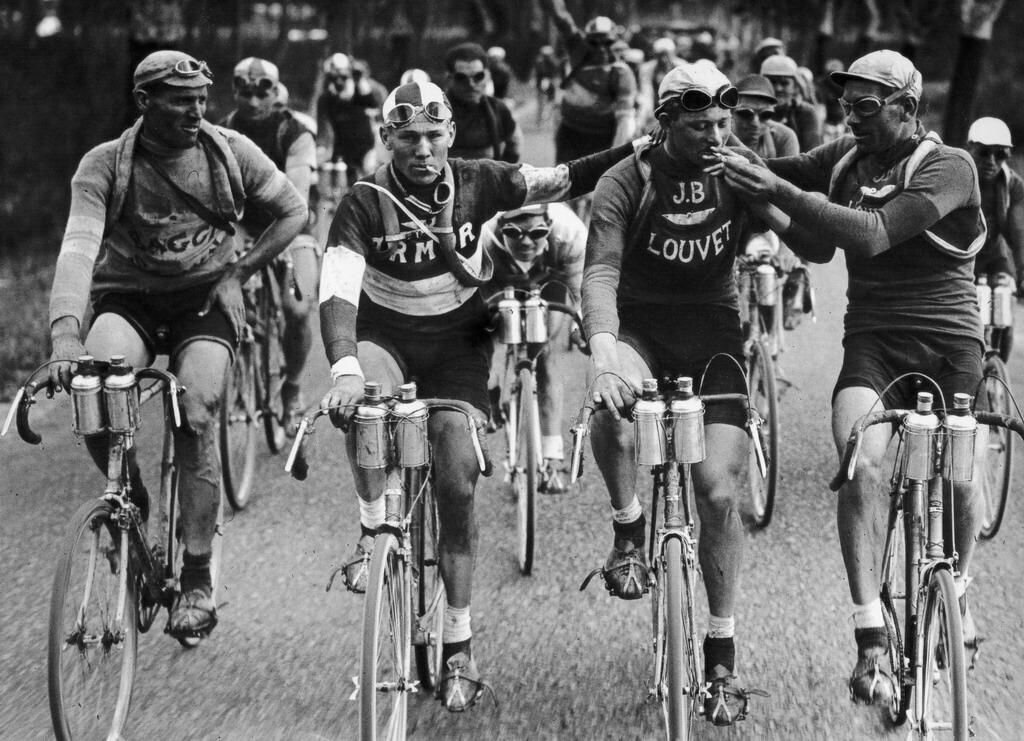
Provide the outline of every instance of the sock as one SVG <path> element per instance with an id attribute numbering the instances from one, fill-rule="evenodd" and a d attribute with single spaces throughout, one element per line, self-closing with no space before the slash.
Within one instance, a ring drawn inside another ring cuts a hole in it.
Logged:
<path id="1" fill-rule="evenodd" d="M 646 536 L 646 519 L 641 509 L 636 519 L 624 521 L 613 520 L 613 527 L 616 537 L 616 541 L 623 540 L 631 541 L 636 548 L 643 548 Z M 634 502 L 638 504 L 634 498 Z M 617 516 L 618 512 L 614 514 Z"/>
<path id="2" fill-rule="evenodd" d="M 384 523 L 386 512 L 384 496 L 380 496 L 371 502 L 364 501 L 360 496 L 358 499 L 360 514 L 360 522 L 363 527 L 373 533 Z"/>
<path id="3" fill-rule="evenodd" d="M 704 638 L 703 648 L 705 659 L 705 677 L 710 679 L 714 676 L 712 670 L 717 666 L 722 666 L 730 673 L 734 673 L 735 665 L 735 645 L 733 637 L 721 638 L 714 638 L 709 635 Z"/>
<path id="4" fill-rule="evenodd" d="M 211 554 L 193 555 L 186 550 L 183 554 L 183 564 L 179 579 L 179 591 L 183 593 L 194 590 L 200 589 L 209 595 L 212 591 L 212 581 L 210 569 Z"/>
<path id="5" fill-rule="evenodd" d="M 445 644 L 467 641 L 472 637 L 470 607 L 457 608 L 446 604 L 444 618 L 443 638 Z"/>
<path id="6" fill-rule="evenodd" d="M 859 629 L 874 628 L 884 628 L 885 623 L 883 617 L 880 599 L 876 599 L 865 605 L 854 605 L 854 609 L 852 614 L 855 630 Z"/>
<path id="7" fill-rule="evenodd" d="M 614 523 L 623 525 L 633 523 L 643 515 L 643 509 L 635 493 L 631 502 L 621 509 L 615 509 L 613 506 L 613 512 L 612 516 Z"/>
<path id="8" fill-rule="evenodd" d="M 541 446 L 542 458 L 556 460 L 560 461 L 564 459 L 564 449 L 562 436 L 560 435 L 542 435 Z"/>
<path id="9" fill-rule="evenodd" d="M 725 638 L 733 638 L 735 634 L 735 616 L 719 617 L 709 613 L 708 638 L 712 639 Z"/>

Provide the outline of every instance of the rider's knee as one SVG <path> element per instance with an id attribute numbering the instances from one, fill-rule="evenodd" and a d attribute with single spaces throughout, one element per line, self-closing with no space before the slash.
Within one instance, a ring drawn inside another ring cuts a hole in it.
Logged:
<path id="1" fill-rule="evenodd" d="M 190 437 L 204 439 L 215 431 L 221 402 L 219 393 L 209 390 L 190 388 L 187 393 L 182 396 L 181 405 L 183 413 L 182 428 L 183 433 Z"/>

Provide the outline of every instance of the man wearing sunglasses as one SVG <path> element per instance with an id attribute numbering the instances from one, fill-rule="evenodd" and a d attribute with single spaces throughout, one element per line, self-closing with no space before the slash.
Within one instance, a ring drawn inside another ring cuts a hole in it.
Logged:
<path id="1" fill-rule="evenodd" d="M 249 57 L 237 63 L 233 71 L 233 91 L 236 108 L 226 116 L 221 125 L 241 132 L 251 139 L 289 179 L 308 204 L 312 175 L 317 171 L 315 136 L 286 109 L 276 107 L 281 85 L 277 66 L 267 60 Z M 282 420 L 287 433 L 292 436 L 304 408 L 300 384 L 312 343 L 312 330 L 309 322 L 318 278 L 320 246 L 313 235 L 311 222 L 307 222 L 301 233 L 280 258 L 282 267 L 280 272 L 282 308 L 285 322 L 282 343 L 285 365 L 285 373 L 280 391 Z M 255 207 L 247 210 L 243 219 L 244 242 L 260 235 L 272 219 L 271 215 Z"/>
<path id="2" fill-rule="evenodd" d="M 638 599 L 646 589 L 648 568 L 645 551 L 646 520 L 635 490 L 633 426 L 622 421 L 628 407 L 639 397 L 642 378 L 689 376 L 704 393 L 746 392 L 738 296 L 733 274 L 734 260 L 752 229 L 763 230 L 749 207 L 706 168 L 718 163 L 731 130 L 731 112 L 738 104 L 739 94 L 712 62 L 705 60 L 669 71 L 661 83 L 656 113 L 665 141 L 611 168 L 601 179 L 595 192 L 582 291 L 584 324 L 592 352 L 590 375 L 594 400 L 606 406 L 592 418 L 593 456 L 608 488 L 613 512 L 613 547 L 601 572 L 610 593 L 624 599 Z M 733 404 L 709 406 L 703 418 L 709 458 L 693 468 L 696 503 L 701 522 L 700 557 L 709 606 L 709 629 L 703 645 L 708 695 L 704 705 L 707 721 L 726 726 L 743 716 L 749 695 L 736 680 L 735 611 L 744 535 L 735 494 L 744 487 L 749 449 L 745 411 Z M 737 148 L 735 157 L 755 157 L 749 150 Z"/>
<path id="3" fill-rule="evenodd" d="M 448 156 L 469 159 L 487 158 L 514 163 L 519 162 L 522 137 L 521 132 L 507 105 L 500 99 L 486 93 L 490 75 L 487 54 L 479 44 L 468 42 L 450 48 L 446 54 L 447 82 L 446 93 L 452 106 L 453 118 L 458 134 Z"/>
<path id="4" fill-rule="evenodd" d="M 792 219 L 779 233 L 793 250 L 813 261 L 828 262 L 837 248 L 844 250 L 849 277 L 843 364 L 833 392 L 832 428 L 840 456 L 853 423 L 875 407 L 913 408 L 917 390 L 936 391 L 932 386 L 905 379 L 881 395 L 895 378 L 910 372 L 925 373 L 936 381 L 948 405 L 955 391 L 974 395 L 981 377 L 983 341 L 974 285 L 973 262 L 987 235 L 974 163 L 967 152 L 943 145 L 924 129 L 917 117 L 922 90 L 922 77 L 911 61 L 893 50 L 880 50 L 857 59 L 847 71 L 831 74 L 844 91 L 840 100 L 852 134 L 796 157 L 770 161 L 771 169 L 730 160 L 725 165 L 725 179 L 748 198 L 772 203 Z M 866 432 L 855 477 L 840 490 L 837 512 L 839 536 L 852 598 L 857 658 L 849 683 L 853 701 L 886 705 L 892 696 L 892 678 L 886 673 L 888 644 L 879 597 L 878 569 L 882 463 L 893 430 L 877 426 Z M 976 633 L 966 601 L 967 578 L 981 518 L 976 484 L 956 485 L 956 548 L 960 557 L 957 585 L 964 617 L 965 644 L 976 645 Z M 976 451 L 985 450 L 984 431 L 979 430 Z M 982 481 L 983 471 L 976 467 L 973 481 Z M 975 454 L 976 466 L 983 465 L 985 455 Z"/>
<path id="5" fill-rule="evenodd" d="M 179 638 L 205 636 L 218 622 L 212 595 L 210 558 L 220 491 L 221 466 L 217 452 L 217 419 L 226 376 L 246 320 L 241 286 L 253 274 L 284 250 L 307 220 L 306 203 L 281 171 L 246 137 L 203 121 L 212 76 L 206 64 L 178 51 L 158 51 L 144 58 L 134 70 L 134 91 L 141 118 L 118 139 L 98 145 L 84 156 L 71 182 L 71 210 L 57 263 L 50 301 L 52 356 L 51 379 L 57 390 L 68 389 L 73 361 L 87 353 L 104 360 L 121 353 L 134 368 L 149 365 L 157 354 L 169 355 L 169 366 L 189 392 L 181 397 L 185 423 L 173 432 L 179 470 L 184 553 L 179 596 L 171 610 L 168 631 Z M 268 224 L 248 252 L 236 260 L 232 235 L 242 213 L 256 208 L 268 213 Z M 131 450 L 128 455 L 132 498 L 146 514 L 149 500 Z M 86 437 L 86 446 L 101 470 L 107 470 L 107 435 Z M 94 316 L 84 343 L 79 337 L 88 304 Z"/>
<path id="6" fill-rule="evenodd" d="M 541 287 L 543 299 L 579 306 L 586 238 L 586 227 L 576 214 L 565 204 L 553 203 L 528 206 L 496 215 L 482 226 L 482 240 L 494 264 L 493 276 L 485 291 L 489 297 L 509 286 L 524 290 Z M 536 359 L 541 432 L 541 447 L 545 473 L 540 488 L 543 493 L 560 494 L 568 491 L 564 468 L 563 425 L 562 409 L 564 400 L 563 366 L 567 352 L 570 319 L 556 312 L 549 312 L 547 350 Z M 492 423 L 501 423 L 499 379 L 504 359 L 503 346 L 497 346 L 489 381 Z"/>
<path id="7" fill-rule="evenodd" d="M 412 82 L 395 88 L 385 101 L 380 135 L 393 160 L 356 185 L 344 197 L 330 229 L 321 276 L 320 301 L 321 330 L 334 384 L 321 403 L 337 426 L 348 428 L 355 404 L 363 397 L 363 378 L 383 383 L 383 393 L 391 393 L 405 380 L 416 379 L 421 396 L 461 399 L 477 408 L 481 427 L 489 405 L 487 382 L 491 353 L 488 312 L 480 288 L 490 280 L 492 265 L 479 238 L 482 224 L 496 212 L 579 196 L 591 189 L 602 171 L 632 151 L 630 145 L 548 169 L 481 159 L 450 159 L 448 155 L 457 135 L 449 102 L 437 84 Z M 447 710 L 464 711 L 477 701 L 483 688 L 471 646 L 470 606 L 477 534 L 472 505 L 479 466 L 466 437 L 465 420 L 458 413 L 435 411 L 429 421 L 434 453 L 434 475 L 441 516 L 440 563 L 447 594 L 440 697 Z M 346 437 L 359 499 L 361 535 L 344 567 L 345 582 L 352 591 L 364 592 L 374 534 L 384 519 L 384 498 L 368 499 L 372 492 L 381 492 L 380 479 L 355 465 L 354 435 Z"/>
<path id="8" fill-rule="evenodd" d="M 376 165 L 374 120 L 383 102 L 383 88 L 361 72 L 351 57 L 344 53 L 333 53 L 325 60 L 322 67 L 322 88 L 315 103 L 319 146 L 330 155 L 331 162 L 343 162 L 347 165 L 350 183 L 365 174 L 372 172 Z"/>

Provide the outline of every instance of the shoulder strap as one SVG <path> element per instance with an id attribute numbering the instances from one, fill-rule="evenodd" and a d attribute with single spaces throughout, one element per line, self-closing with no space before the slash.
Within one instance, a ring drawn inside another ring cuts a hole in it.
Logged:
<path id="1" fill-rule="evenodd" d="M 903 187 L 907 189 L 914 173 L 926 156 L 932 152 L 938 145 L 942 143 L 941 138 L 934 132 L 928 132 L 921 140 L 918 145 L 908 159 L 904 172 Z"/>
<path id="2" fill-rule="evenodd" d="M 140 146 L 137 150 L 139 155 L 146 160 L 157 175 L 172 188 L 193 212 L 212 226 L 233 236 L 235 232 L 234 226 L 222 217 L 211 210 L 193 195 L 180 187 L 170 176 L 162 166 L 146 149 Z"/>
<path id="3" fill-rule="evenodd" d="M 495 103 L 490 97 L 485 95 L 482 99 L 483 109 L 484 115 L 492 143 L 494 159 L 500 159 L 503 155 L 502 141 L 499 130 L 497 111 Z"/>
<path id="4" fill-rule="evenodd" d="M 650 144 L 634 152 L 634 163 L 643 185 L 636 213 L 627 232 L 625 244 L 624 254 L 638 247 L 641 241 L 641 234 L 650 214 L 655 195 L 655 189 L 650 164 L 647 160 L 647 155 L 650 149 Z"/>

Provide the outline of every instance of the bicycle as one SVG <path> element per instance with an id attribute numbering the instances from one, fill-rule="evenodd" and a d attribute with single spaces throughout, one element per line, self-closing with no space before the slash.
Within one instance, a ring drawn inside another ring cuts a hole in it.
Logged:
<path id="1" fill-rule="evenodd" d="M 648 558 L 651 568 L 647 590 L 652 592 L 652 617 L 654 661 L 653 681 L 647 695 L 661 704 L 667 738 L 671 741 L 693 738 L 697 720 L 704 714 L 703 701 L 709 695 L 703 677 L 695 614 L 696 585 L 698 573 L 694 494 L 690 466 L 705 459 L 703 416 L 706 403 L 741 403 L 747 408 L 749 429 L 755 449 L 762 450 L 758 435 L 763 422 L 747 394 L 727 393 L 703 395 L 694 394 L 692 377 L 679 376 L 667 396 L 660 393 L 657 379 L 644 379 L 642 396 L 633 408 L 636 465 L 650 466 L 653 479 Z M 575 483 L 582 471 L 583 441 L 589 430 L 589 419 L 598 406 L 587 401 L 573 429 L 573 448 L 569 479 Z M 745 716 L 747 696 L 761 691 L 741 690 L 745 703 L 736 720 Z M 589 574 L 580 587 L 581 592 L 602 569 L 598 568 Z M 658 520 L 658 500 L 663 503 L 662 520 Z M 766 468 L 764 460 L 759 457 L 762 476 Z"/>
<path id="2" fill-rule="evenodd" d="M 415 382 L 401 385 L 396 396 L 381 396 L 380 383 L 366 382 L 363 402 L 356 407 L 353 433 L 356 437 L 356 462 L 361 468 L 384 470 L 385 521 L 374 540 L 363 612 L 360 670 L 353 699 L 359 698 L 360 738 L 369 741 L 379 738 L 404 739 L 406 735 L 408 696 L 422 689 L 438 692 L 442 668 L 443 622 L 446 597 L 438 555 L 439 516 L 433 481 L 432 457 L 427 428 L 429 413 L 440 409 L 464 414 L 481 472 L 488 476 L 491 470 L 479 440 L 473 407 L 465 402 L 442 399 L 417 399 Z M 309 469 L 303 451 L 303 440 L 314 431 L 314 421 L 331 410 L 320 409 L 303 419 L 285 467 L 298 480 L 305 479 Z M 410 647 L 415 660 L 416 676 L 412 674 Z"/>
<path id="3" fill-rule="evenodd" d="M 108 364 L 85 355 L 78 360 L 71 387 L 76 436 L 108 433 L 110 441 L 106 486 L 102 495 L 83 504 L 69 521 L 53 581 L 49 612 L 47 667 L 49 706 L 55 736 L 61 741 L 88 738 L 121 738 L 128 718 L 136 671 L 138 635 L 149 631 L 163 607 L 169 614 L 177 597 L 182 552 L 177 473 L 172 428 L 182 425 L 177 396 L 184 391 L 172 373 L 152 367 L 134 370 L 125 364 L 123 356 L 113 356 Z M 164 404 L 159 507 L 148 514 L 133 500 L 126 453 L 134 446 L 143 404 L 160 394 Z M 14 416 L 20 438 L 32 445 L 40 444 L 42 438 L 29 426 L 29 413 L 38 392 L 54 393 L 49 381 L 34 380 L 51 362 L 39 367 L 18 391 L 0 435 L 6 434 Z M 215 601 L 222 554 L 222 512 L 220 508 L 211 562 Z M 184 647 L 195 647 L 206 633 L 175 636 Z M 142 390 L 139 382 L 149 379 L 156 382 Z"/>
<path id="4" fill-rule="evenodd" d="M 782 311 L 783 273 L 777 258 L 764 251 L 755 257 L 741 257 L 736 261 L 737 283 L 739 288 L 741 322 L 744 328 L 744 353 L 752 404 L 766 424 L 763 439 L 769 472 L 763 477 L 759 476 L 753 458 L 749 467 L 749 522 L 758 530 L 767 527 L 773 516 L 778 486 L 780 465 L 779 374 L 777 359 L 783 347 Z"/>
<path id="5" fill-rule="evenodd" d="M 225 493 L 232 508 L 238 512 L 250 503 L 255 477 L 257 426 L 262 425 L 269 450 L 275 455 L 285 446 L 286 438 L 284 412 L 280 394 L 284 376 L 284 362 L 282 344 L 284 321 L 280 292 L 282 284 L 290 285 L 291 266 L 287 259 L 278 259 L 255 273 L 244 286 L 243 294 L 246 302 L 247 323 L 239 342 L 233 367 L 225 378 L 224 400 L 220 412 L 219 444 Z"/>
<path id="6" fill-rule="evenodd" d="M 932 409 L 932 394 L 919 391 L 915 409 L 892 409 L 865 414 L 852 428 L 839 471 L 829 485 L 834 492 L 854 476 L 864 429 L 877 424 L 897 424 L 900 437 L 889 489 L 890 502 L 881 568 L 880 597 L 888 639 L 889 661 L 894 690 L 887 712 L 893 725 L 903 725 L 910 717 L 915 738 L 932 739 L 936 731 L 951 731 L 955 739 L 967 739 L 971 735 L 966 701 L 966 664 L 961 613 L 954 578 L 958 574 L 952 484 L 970 481 L 973 474 L 975 437 L 978 426 L 998 427 L 1024 435 L 1024 427 L 1019 420 L 998 413 L 970 410 L 971 396 L 955 393 L 952 410 Z"/>
<path id="7" fill-rule="evenodd" d="M 541 288 L 526 290 L 509 287 L 487 301 L 498 320 L 499 340 L 506 345 L 504 379 L 500 386 L 506 445 L 505 467 L 517 501 L 518 563 L 522 575 L 531 575 L 535 552 L 537 495 L 546 475 L 541 443 L 541 431 L 536 374 L 538 358 L 548 350 L 548 313 L 554 311 L 565 315 L 582 328 L 582 320 L 577 311 L 567 304 L 541 299 Z"/>

